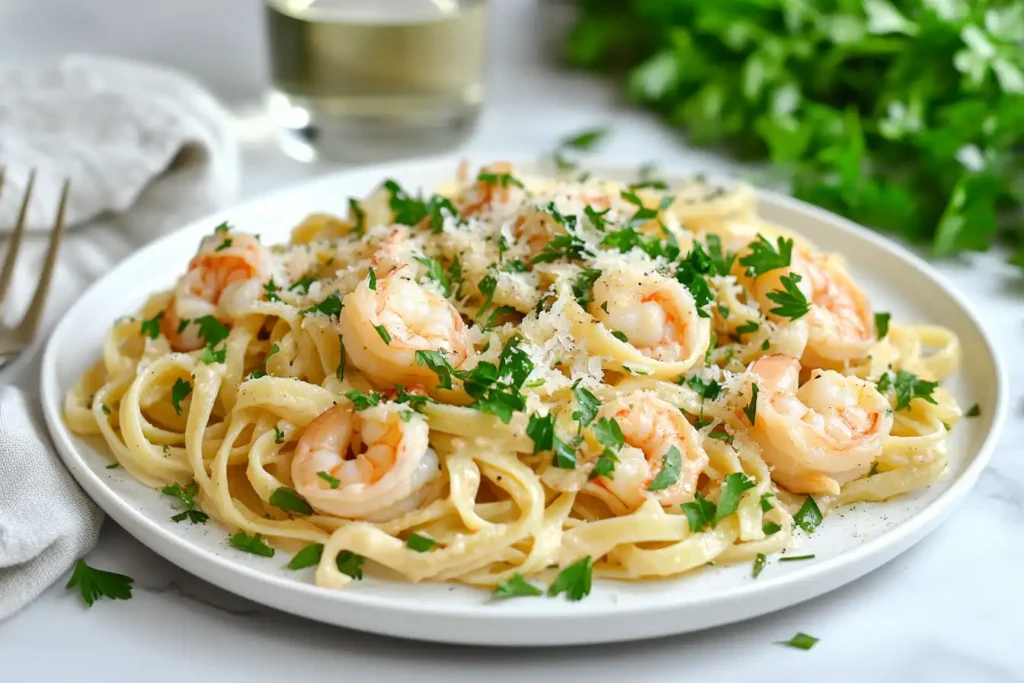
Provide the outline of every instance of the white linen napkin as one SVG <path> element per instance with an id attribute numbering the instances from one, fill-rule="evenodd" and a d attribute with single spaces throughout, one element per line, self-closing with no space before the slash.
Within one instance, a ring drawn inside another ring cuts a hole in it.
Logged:
<path id="1" fill-rule="evenodd" d="M 5 321 L 17 322 L 32 295 L 46 248 L 45 233 L 51 227 L 64 177 L 71 178 L 71 198 L 67 211 L 68 225 L 44 316 L 43 335 L 90 282 L 152 238 L 223 205 L 237 193 L 240 163 L 230 115 L 209 95 L 185 76 L 165 69 L 103 57 L 69 56 L 55 63 L 31 66 L 0 66 L 0 163 L 7 171 L 0 201 L 0 227 L 10 229 L 31 168 L 36 170 L 29 230 L 12 284 L 5 301 Z M 1 377 L 0 401 L 0 621 L 19 610 L 65 572 L 95 544 L 103 516 L 67 473 L 50 443 L 38 404 L 39 343 Z"/>

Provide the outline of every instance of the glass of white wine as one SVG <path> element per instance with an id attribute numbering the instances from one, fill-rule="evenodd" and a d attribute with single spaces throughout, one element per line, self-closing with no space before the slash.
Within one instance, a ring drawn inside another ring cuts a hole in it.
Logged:
<path id="1" fill-rule="evenodd" d="M 487 0 L 265 0 L 269 40 L 272 87 L 268 95 L 268 107 L 284 151 L 299 160 L 368 161 L 443 151 L 458 145 L 471 132 L 480 111 L 484 89 Z"/>

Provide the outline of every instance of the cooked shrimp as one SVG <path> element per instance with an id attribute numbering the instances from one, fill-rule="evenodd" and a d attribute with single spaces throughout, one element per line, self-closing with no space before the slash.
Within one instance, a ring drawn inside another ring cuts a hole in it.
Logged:
<path id="1" fill-rule="evenodd" d="M 253 235 L 222 230 L 217 230 L 203 240 L 186 273 L 178 282 L 168 306 L 167 312 L 161 320 L 161 328 L 174 350 L 185 351 L 201 348 L 205 342 L 199 338 L 197 326 L 190 324 L 179 330 L 181 321 L 213 316 L 225 321 L 230 321 L 239 307 L 260 297 L 262 284 L 268 280 L 271 274 L 270 256 L 268 251 Z"/>
<path id="2" fill-rule="evenodd" d="M 647 357 L 665 363 L 693 363 L 705 354 L 710 338 L 710 322 L 699 316 L 692 296 L 684 286 L 653 271 L 617 267 L 606 271 L 594 282 L 593 299 L 588 308 L 591 315 Z M 677 375 L 686 368 L 676 368 Z"/>
<path id="3" fill-rule="evenodd" d="M 395 229 L 382 239 L 372 257 L 371 261 L 378 277 L 385 276 L 397 268 L 411 261 L 411 254 L 409 242 L 410 231 L 404 227 Z"/>
<path id="4" fill-rule="evenodd" d="M 351 519 L 387 520 L 416 508 L 433 489 L 427 485 L 438 477 L 440 466 L 437 454 L 428 444 L 429 427 L 424 417 L 402 405 L 386 402 L 356 413 L 351 403 L 345 402 L 328 409 L 309 424 L 297 444 L 291 470 L 295 490 L 320 513 Z"/>
<path id="5" fill-rule="evenodd" d="M 399 384 L 435 386 L 438 378 L 428 367 L 417 363 L 416 351 L 436 351 L 444 353 L 449 363 L 456 368 L 460 367 L 471 353 L 471 345 L 466 326 L 457 310 L 443 297 L 430 292 L 407 276 L 405 268 L 398 268 L 385 277 L 377 279 L 375 291 L 370 289 L 368 280 L 364 280 L 344 298 L 339 326 L 348 360 L 381 386 Z"/>
<path id="6" fill-rule="evenodd" d="M 810 380 L 799 387 L 800 363 L 796 358 L 773 354 L 755 361 L 750 368 L 759 389 L 751 434 L 761 447 L 764 459 L 773 468 L 772 479 L 794 493 L 838 495 L 841 484 L 867 474 L 874 460 L 881 455 L 884 437 L 888 435 L 893 423 L 893 417 L 888 400 L 868 381 L 826 370 L 813 370 Z"/>
<path id="7" fill-rule="evenodd" d="M 699 477 L 709 462 L 708 456 L 704 450 L 697 432 L 678 409 L 648 391 L 635 391 L 603 405 L 598 416 L 617 420 L 626 444 L 618 452 L 618 462 L 611 477 L 599 476 L 587 484 L 586 491 L 605 501 L 615 514 L 624 514 L 639 507 L 645 500 L 654 498 L 665 508 L 693 500 Z M 669 452 L 674 448 L 678 451 L 681 466 L 678 479 L 660 490 L 650 491 L 649 487 L 661 471 Z"/>
<path id="8" fill-rule="evenodd" d="M 752 293 L 767 316 L 777 322 L 788 323 L 789 318 L 781 318 L 769 312 L 777 305 L 769 297 L 769 293 L 783 290 L 782 277 L 797 274 L 800 278 L 796 285 L 812 305 L 805 318 L 793 322 L 808 325 L 807 341 L 801 360 L 805 366 L 814 368 L 842 366 L 865 358 L 874 340 L 873 314 L 867 297 L 833 256 L 815 253 L 807 244 L 795 242 L 789 267 L 770 270 L 755 278 L 748 277 L 738 259 L 734 266 L 734 273 L 747 290 Z"/>

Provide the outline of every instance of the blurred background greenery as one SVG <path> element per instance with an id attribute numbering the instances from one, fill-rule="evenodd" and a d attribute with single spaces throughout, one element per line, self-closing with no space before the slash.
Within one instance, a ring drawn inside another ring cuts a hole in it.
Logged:
<path id="1" fill-rule="evenodd" d="M 1024 229 L 1021 210 L 1024 191 L 1024 2 L 988 0 L 575 0 L 579 14 L 564 46 L 568 64 L 619 77 L 630 100 L 656 111 L 692 144 L 726 149 L 743 160 L 768 160 L 785 170 L 793 194 L 862 223 L 920 243 L 929 241 L 938 256 L 988 249 L 1000 237 L 1012 243 L 1015 264 L 1024 267 Z"/>

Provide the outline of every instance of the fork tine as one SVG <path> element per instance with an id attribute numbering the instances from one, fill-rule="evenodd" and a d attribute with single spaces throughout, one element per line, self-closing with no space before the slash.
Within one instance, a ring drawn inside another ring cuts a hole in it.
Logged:
<path id="1" fill-rule="evenodd" d="M 54 227 L 51 233 L 46 259 L 33 297 L 26 313 L 18 328 L 18 333 L 26 338 L 34 335 L 42 319 L 42 315 L 52 278 L 62 236 L 64 231 L 65 213 L 69 192 L 70 181 L 65 179 L 62 190 L 60 203 Z"/>
<path id="2" fill-rule="evenodd" d="M 10 239 L 7 254 L 0 275 L 0 310 L 1 310 L 14 271 L 14 267 L 21 244 L 27 217 L 29 204 L 35 179 L 35 170 L 29 173 L 29 179 L 21 205 L 17 222 Z"/>

